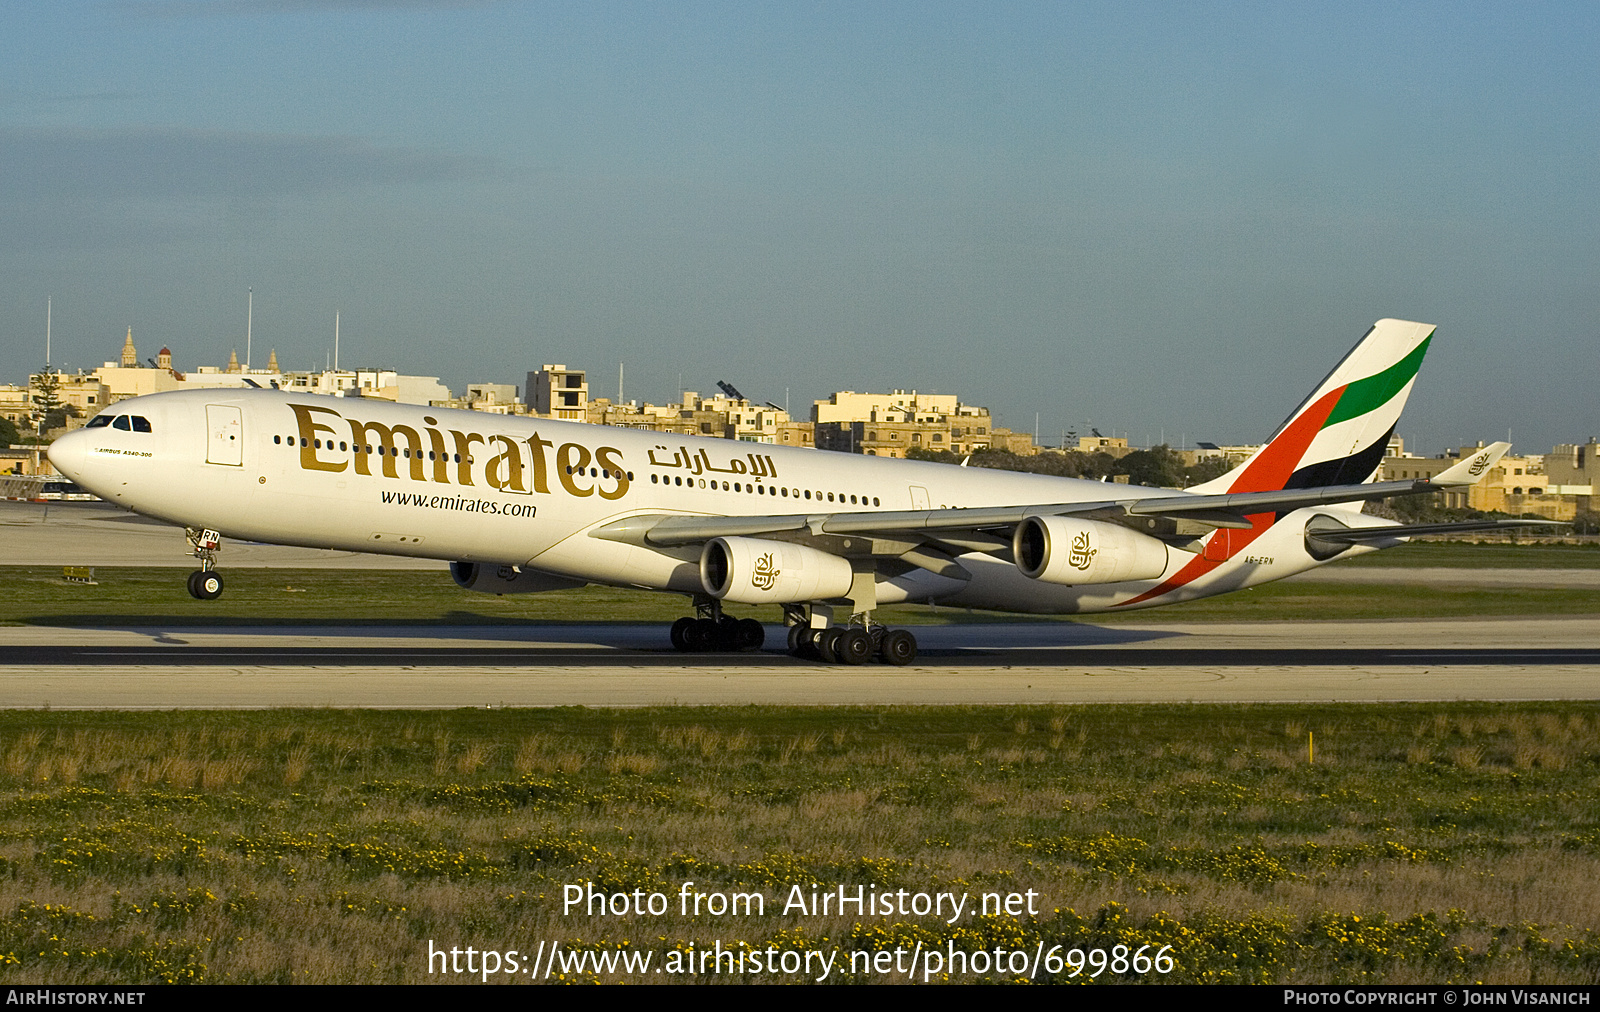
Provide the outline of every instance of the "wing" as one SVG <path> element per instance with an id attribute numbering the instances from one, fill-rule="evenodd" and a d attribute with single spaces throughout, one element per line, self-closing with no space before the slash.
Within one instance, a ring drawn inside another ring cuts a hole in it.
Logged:
<path id="1" fill-rule="evenodd" d="M 940 541 L 964 550 L 995 551 L 1010 547 L 1010 530 L 1032 516 L 1067 516 L 1122 524 L 1136 530 L 1156 529 L 1161 534 L 1183 534 L 1178 522 L 1199 527 L 1191 534 L 1218 528 L 1251 529 L 1253 515 L 1283 513 L 1310 506 L 1346 503 L 1428 493 L 1475 483 L 1511 446 L 1504 442 L 1493 444 L 1433 478 L 1243 493 L 1199 495 L 1167 490 L 1160 494 L 1087 502 L 903 511 L 812 513 L 742 517 L 717 517 L 666 515 L 633 517 L 595 529 L 590 536 L 664 548 L 702 543 L 718 537 L 789 536 L 795 540 L 849 535 L 874 536 L 897 542 Z M 1346 542 L 1408 536 L 1387 525 L 1381 534 L 1361 534 L 1350 528 L 1337 539 Z M 1482 523 L 1462 525 L 1427 525 L 1426 533 L 1485 529 Z M 1518 526 L 1519 522 L 1496 522 L 1490 526 Z M 1156 528 L 1157 521 L 1170 521 L 1171 526 Z"/>

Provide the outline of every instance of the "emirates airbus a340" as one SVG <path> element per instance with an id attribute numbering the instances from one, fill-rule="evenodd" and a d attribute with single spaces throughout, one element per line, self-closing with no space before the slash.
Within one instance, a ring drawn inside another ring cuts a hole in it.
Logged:
<path id="1" fill-rule="evenodd" d="M 1278 580 L 1342 557 L 1403 543 L 1410 535 L 1496 526 L 1493 522 L 1406 526 L 1360 513 L 1364 501 L 1471 485 L 1510 447 L 1498 442 L 1429 480 L 1373 481 L 1434 330 L 1431 325 L 1387 319 L 1376 323 L 1255 454 L 1223 477 L 1186 490 L 1161 489 L 619 429 L 578 423 L 254 389 L 166 392 L 119 402 L 50 446 L 49 459 L 63 474 L 111 502 L 186 528 L 201 568 L 190 574 L 190 593 L 207 600 L 223 592 L 213 556 L 221 538 L 448 560 L 462 588 L 499 594 L 543 591 L 592 583 L 686 594 L 695 611 L 672 625 L 671 642 L 684 651 L 759 648 L 765 638 L 761 623 L 728 615 L 728 605 L 781 605 L 793 653 L 832 662 L 905 664 L 916 657 L 916 641 L 907 630 L 887 630 L 872 618 L 881 604 L 923 602 L 1031 613 L 1116 612 L 1196 599 Z"/>

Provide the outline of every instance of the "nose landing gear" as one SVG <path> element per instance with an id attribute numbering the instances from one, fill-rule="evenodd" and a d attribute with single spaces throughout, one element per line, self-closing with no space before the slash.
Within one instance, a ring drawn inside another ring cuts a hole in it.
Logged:
<path id="1" fill-rule="evenodd" d="M 198 570 L 190 573 L 188 579 L 188 590 L 192 597 L 202 600 L 213 600 L 221 596 L 224 586 L 224 582 L 220 574 L 215 571 Z"/>
<path id="2" fill-rule="evenodd" d="M 187 587 L 189 594 L 199 600 L 214 600 L 221 596 L 224 588 L 224 580 L 215 568 L 215 555 L 220 549 L 220 534 L 214 530 L 186 528 L 186 536 L 192 548 L 191 554 L 199 560 L 201 568 L 188 574 Z"/>

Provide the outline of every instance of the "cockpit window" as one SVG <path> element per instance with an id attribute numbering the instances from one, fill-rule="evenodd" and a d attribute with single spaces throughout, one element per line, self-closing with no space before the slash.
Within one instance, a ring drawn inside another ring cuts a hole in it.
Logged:
<path id="1" fill-rule="evenodd" d="M 102 415 L 98 415 L 90 420 L 85 427 L 92 428 L 110 426 L 119 430 L 149 433 L 153 431 L 150 421 L 145 416 L 135 416 L 119 415 L 114 417 Z"/>

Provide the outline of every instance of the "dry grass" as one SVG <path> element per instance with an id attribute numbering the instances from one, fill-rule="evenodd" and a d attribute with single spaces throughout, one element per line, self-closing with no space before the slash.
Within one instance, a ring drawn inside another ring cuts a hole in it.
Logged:
<path id="1" fill-rule="evenodd" d="M 1461 706 L 1425 707 L 1121 707 L 914 711 L 727 711 L 0 715 L 0 980 L 73 982 L 185 980 L 373 982 L 426 981 L 425 943 L 515 948 L 558 937 L 573 945 L 816 938 L 871 948 L 893 931 L 951 938 L 956 928 L 914 918 L 593 918 L 562 915 L 564 885 L 593 879 L 612 889 L 759 888 L 778 906 L 790 885 L 857 883 L 907 890 L 1038 891 L 1047 905 L 994 937 L 1069 941 L 1162 936 L 1167 923 L 1221 945 L 1221 955 L 1185 945 L 1183 979 L 1593 980 L 1600 967 L 1593 917 L 1600 899 L 1600 708 L 1582 705 Z M 1363 954 L 1326 938 L 1325 925 L 1358 916 L 1373 929 Z M 1413 948 L 1425 922 L 1446 940 L 1434 955 Z M 35 942 L 51 937 L 68 956 L 44 958 Z M 1316 764 L 1307 763 L 1306 735 L 1316 734 Z"/>

